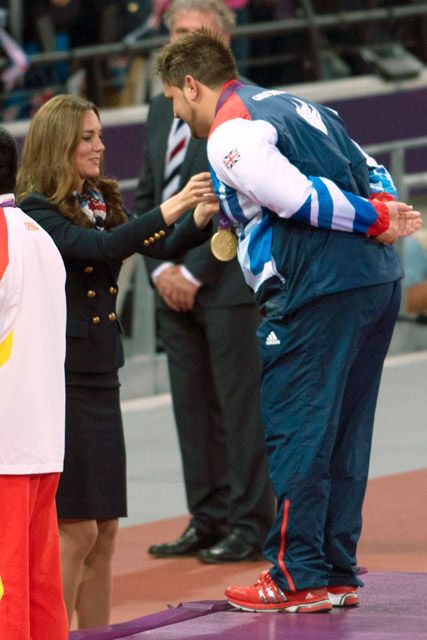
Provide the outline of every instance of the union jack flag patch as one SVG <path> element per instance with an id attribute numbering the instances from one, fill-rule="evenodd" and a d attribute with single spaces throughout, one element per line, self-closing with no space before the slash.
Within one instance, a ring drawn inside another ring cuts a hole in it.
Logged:
<path id="1" fill-rule="evenodd" d="M 240 158 L 240 155 L 237 149 L 233 149 L 225 155 L 223 159 L 223 163 L 228 170 L 231 170 L 233 166 L 237 163 Z"/>

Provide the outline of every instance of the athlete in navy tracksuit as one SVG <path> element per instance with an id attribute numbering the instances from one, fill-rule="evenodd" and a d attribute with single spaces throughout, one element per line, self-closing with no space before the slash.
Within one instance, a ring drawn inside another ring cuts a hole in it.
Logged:
<path id="1" fill-rule="evenodd" d="M 345 191 L 368 198 L 371 192 L 366 155 L 351 141 L 336 113 L 285 93 L 273 94 L 256 87 L 236 85 L 220 110 L 221 123 L 210 136 L 209 157 L 218 181 L 217 190 L 233 220 L 241 226 L 239 256 L 251 283 L 256 282 L 256 297 L 266 316 L 258 332 L 263 359 L 262 398 L 270 471 L 278 502 L 278 514 L 263 550 L 273 565 L 270 574 L 275 582 L 286 591 L 331 585 L 361 585 L 356 573 L 356 546 L 361 526 L 361 509 L 366 485 L 374 414 L 382 368 L 400 303 L 398 282 L 403 273 L 395 247 L 379 244 L 364 235 L 333 230 L 335 203 L 330 189 L 317 178 L 312 180 L 318 200 L 328 200 L 322 211 L 324 229 L 309 227 L 313 193 L 292 217 L 282 218 L 261 207 L 256 215 L 230 184 L 230 174 L 236 175 L 240 160 L 229 170 L 224 164 L 222 151 L 234 145 L 241 157 L 249 151 L 258 180 L 267 181 L 270 163 L 256 163 L 263 137 L 276 134 L 275 147 L 306 176 L 325 176 Z M 381 187 L 395 194 L 390 177 L 371 161 L 371 173 Z M 269 124 L 260 134 L 261 141 L 244 148 L 254 120 Z M 366 232 L 374 218 L 365 221 L 355 216 L 352 229 Z M 299 114 L 301 104 L 316 125 Z M 245 182 L 255 184 L 249 176 L 245 165 Z M 270 262 L 275 273 L 265 272 Z M 235 112 L 247 118 L 235 120 Z M 347 195 L 350 206 L 355 201 Z"/>
<path id="2" fill-rule="evenodd" d="M 318 611 L 358 603 L 356 550 L 361 528 L 361 512 L 367 479 L 374 415 L 381 373 L 399 307 L 402 270 L 396 250 L 375 240 L 389 227 L 388 203 L 396 194 L 390 175 L 352 141 L 336 112 L 286 93 L 240 84 L 231 73 L 224 47 L 216 58 L 218 44 L 208 34 L 194 34 L 168 47 L 160 57 L 159 67 L 167 97 L 172 99 L 176 115 L 188 121 L 194 135 L 202 137 L 209 122 L 208 154 L 217 195 L 224 212 L 239 236 L 238 257 L 248 284 L 252 287 L 265 318 L 258 332 L 263 360 L 262 399 L 270 472 L 278 503 L 277 517 L 263 551 L 273 566 L 250 588 L 230 587 L 225 593 L 231 605 L 250 610 Z M 172 74 L 175 57 L 184 71 L 182 83 Z M 209 79 L 209 64 L 217 74 Z M 218 71 L 225 58 L 224 74 Z M 199 60 L 192 58 L 193 45 Z M 205 54 L 207 63 L 199 62 Z"/>

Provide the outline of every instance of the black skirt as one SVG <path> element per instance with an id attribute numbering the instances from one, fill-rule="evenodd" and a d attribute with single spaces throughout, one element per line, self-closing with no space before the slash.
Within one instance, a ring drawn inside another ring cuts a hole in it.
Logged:
<path id="1" fill-rule="evenodd" d="M 66 397 L 66 424 L 64 470 L 61 476 L 57 494 L 57 509 L 59 518 L 68 519 L 111 519 L 127 516 L 126 481 L 126 461 L 124 436 L 120 404 L 118 375 L 114 374 L 67 374 Z"/>

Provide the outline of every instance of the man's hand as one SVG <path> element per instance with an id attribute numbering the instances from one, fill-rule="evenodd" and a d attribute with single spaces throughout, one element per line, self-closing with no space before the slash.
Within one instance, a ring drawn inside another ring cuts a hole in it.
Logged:
<path id="1" fill-rule="evenodd" d="M 392 244 L 401 238 L 411 235 L 416 231 L 420 229 L 422 225 L 422 217 L 420 212 L 413 210 L 413 208 L 405 203 L 396 201 L 388 201 L 383 203 L 388 209 L 390 221 L 389 228 L 374 239 L 383 244 Z"/>
<path id="2" fill-rule="evenodd" d="M 196 295 L 199 287 L 188 280 L 184 277 L 178 265 L 173 265 L 163 270 L 156 279 L 155 285 L 164 302 L 171 308 L 176 311 L 188 311 L 193 308 Z"/>

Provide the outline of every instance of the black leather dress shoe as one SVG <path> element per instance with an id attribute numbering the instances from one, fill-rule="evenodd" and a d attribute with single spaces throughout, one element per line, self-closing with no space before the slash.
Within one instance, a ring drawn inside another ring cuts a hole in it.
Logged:
<path id="1" fill-rule="evenodd" d="M 179 538 L 169 543 L 151 545 L 148 550 L 149 553 L 158 557 L 165 557 L 188 556 L 194 555 L 201 550 L 210 547 L 219 540 L 220 536 L 219 532 L 205 532 L 191 525 L 190 524 Z"/>
<path id="2" fill-rule="evenodd" d="M 245 538 L 245 532 L 241 529 L 235 528 L 230 534 L 212 547 L 200 551 L 197 555 L 198 559 L 206 563 L 214 563 L 237 562 L 252 560 L 257 560 L 262 558 L 260 549 L 258 544 L 248 542 Z"/>

